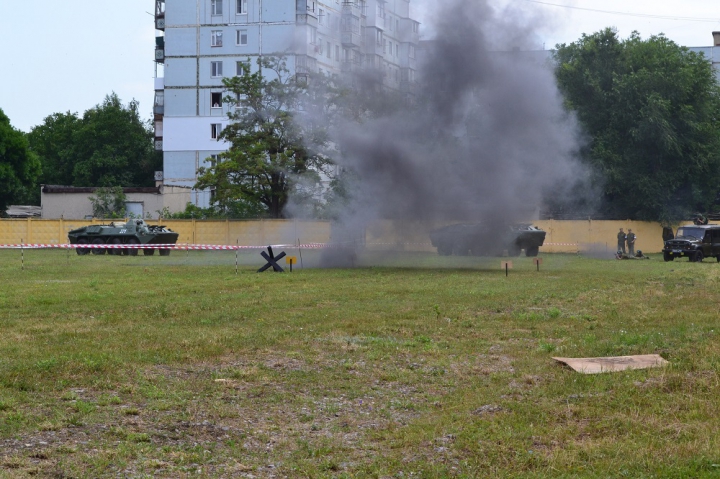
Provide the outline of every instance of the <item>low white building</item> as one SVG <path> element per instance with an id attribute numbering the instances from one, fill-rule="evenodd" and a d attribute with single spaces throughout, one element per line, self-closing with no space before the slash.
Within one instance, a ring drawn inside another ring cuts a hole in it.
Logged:
<path id="1" fill-rule="evenodd" d="M 155 187 L 132 187 L 122 188 L 126 198 L 126 212 L 136 218 L 157 219 L 163 211 L 177 212 L 184 211 L 187 204 L 191 199 L 191 187 L 162 185 Z M 49 185 L 41 185 L 41 217 L 45 219 L 80 219 L 93 217 L 93 207 L 91 199 L 98 188 L 94 187 L 80 187 Z"/>

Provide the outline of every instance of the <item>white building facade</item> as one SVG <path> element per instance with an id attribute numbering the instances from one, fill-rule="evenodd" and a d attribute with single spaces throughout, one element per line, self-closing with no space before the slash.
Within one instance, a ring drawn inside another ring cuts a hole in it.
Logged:
<path id="1" fill-rule="evenodd" d="M 155 0 L 155 17 L 156 35 L 155 60 L 158 66 L 155 82 L 155 148 L 163 151 L 163 180 L 165 185 L 194 186 L 198 167 L 207 166 L 206 160 L 228 148 L 216 138 L 228 122 L 229 105 L 223 104 L 224 90 L 222 78 L 237 75 L 240 62 L 253 61 L 260 55 L 285 55 L 290 73 L 350 74 L 364 68 L 372 68 L 383 72 L 381 80 L 386 88 L 410 92 L 413 88 L 417 67 L 416 52 L 419 40 L 419 23 L 410 18 L 410 0 L 218 0 Z M 210 203 L 209 192 L 193 191 L 192 203 L 206 208 Z"/>

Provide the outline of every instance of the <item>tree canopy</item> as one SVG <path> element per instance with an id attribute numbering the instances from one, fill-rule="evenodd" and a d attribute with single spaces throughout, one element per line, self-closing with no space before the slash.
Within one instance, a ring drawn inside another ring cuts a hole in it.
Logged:
<path id="1" fill-rule="evenodd" d="M 25 202 L 27 198 L 32 196 L 32 190 L 40 173 L 40 163 L 36 155 L 30 151 L 27 139 L 24 133 L 12 127 L 9 119 L 0 108 L 0 211 L 4 212 L 9 204 L 21 202 Z"/>
<path id="2" fill-rule="evenodd" d="M 102 103 L 86 111 L 81 119 L 76 113 L 58 113 L 48 116 L 42 124 L 33 128 L 29 135 L 30 147 L 41 159 L 43 170 L 40 183 L 77 186 L 150 186 L 154 184 L 154 171 L 162 168 L 162 154 L 153 150 L 153 134 L 149 124 L 140 119 L 137 101 L 132 101 L 124 105 L 115 93 L 107 96 Z"/>
<path id="3" fill-rule="evenodd" d="M 218 138 L 229 143 L 229 148 L 219 156 L 218 162 L 199 169 L 197 189 L 214 188 L 214 202 L 222 209 L 233 208 L 238 202 L 244 204 L 244 210 L 264 210 L 269 217 L 282 218 L 291 193 L 305 189 L 309 192 L 318 183 L 320 173 L 331 161 L 321 152 L 327 141 L 324 128 L 319 127 L 308 112 L 308 102 L 314 93 L 306 81 L 300 81 L 287 70 L 284 57 L 267 56 L 257 59 L 257 68 L 253 69 L 249 60 L 241 64 L 241 75 L 222 80 L 229 94 L 223 100 L 233 107 L 228 115 L 230 122 Z"/>
<path id="4" fill-rule="evenodd" d="M 679 46 L 661 34 L 644 40 L 635 32 L 625 40 L 619 39 L 615 30 L 608 28 L 569 44 L 558 45 L 555 57 L 557 62 L 556 76 L 568 108 L 575 112 L 589 138 L 583 156 L 594 167 L 603 191 L 603 208 L 608 216 L 642 220 L 674 221 L 694 210 L 706 210 L 714 203 L 720 184 L 720 92 L 711 63 L 702 55 Z"/>

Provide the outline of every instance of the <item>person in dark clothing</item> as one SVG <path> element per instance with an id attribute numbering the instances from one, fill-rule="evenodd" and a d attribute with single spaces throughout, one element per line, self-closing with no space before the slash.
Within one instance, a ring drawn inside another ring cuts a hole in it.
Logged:
<path id="1" fill-rule="evenodd" d="M 634 234 L 630 228 L 627 233 L 626 237 L 628 249 L 628 254 L 632 256 L 633 255 L 635 254 L 635 245 L 636 237 L 635 232 Z"/>
<path id="2" fill-rule="evenodd" d="M 626 253 L 626 243 L 627 237 L 623 229 L 624 228 L 620 228 L 619 232 L 617 235 L 617 249 L 618 251 L 622 251 L 623 254 Z"/>

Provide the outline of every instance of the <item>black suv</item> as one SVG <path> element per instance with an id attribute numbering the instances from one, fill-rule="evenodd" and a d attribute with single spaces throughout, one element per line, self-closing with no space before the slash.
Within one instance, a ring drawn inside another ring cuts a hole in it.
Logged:
<path id="1" fill-rule="evenodd" d="M 720 225 L 690 225 L 678 228 L 677 234 L 672 238 L 665 241 L 663 251 L 663 256 L 665 261 L 671 261 L 678 257 L 687 256 L 691 262 L 696 262 L 701 261 L 706 257 L 715 257 L 720 263 Z"/>

